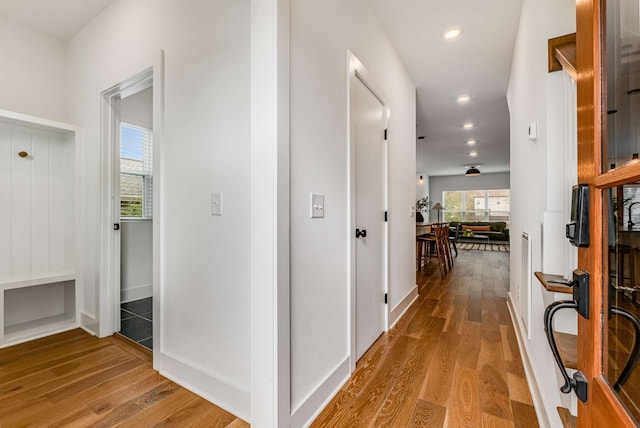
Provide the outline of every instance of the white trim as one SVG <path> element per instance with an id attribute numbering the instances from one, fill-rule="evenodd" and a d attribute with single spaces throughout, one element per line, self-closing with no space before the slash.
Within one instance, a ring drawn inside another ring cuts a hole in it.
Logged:
<path id="1" fill-rule="evenodd" d="M 347 188 L 348 201 L 347 212 L 347 278 L 349 286 L 349 332 L 350 372 L 355 371 L 356 361 L 356 256 L 356 241 L 353 233 L 357 227 L 356 216 L 356 178 L 355 125 L 351 119 L 352 95 L 354 79 L 358 79 L 368 88 L 384 107 L 385 115 L 385 129 L 389 130 L 390 109 L 385 97 L 368 73 L 366 69 L 352 51 L 347 50 L 347 172 L 348 179 Z M 388 222 L 384 222 L 383 248 L 383 293 L 389 294 L 389 253 Z M 388 132 L 387 139 L 384 143 L 383 165 L 384 191 L 383 199 L 384 210 L 388 210 L 388 145 L 391 137 Z M 384 313 L 383 322 L 383 330 L 387 332 L 389 328 L 390 308 L 381 300 L 381 309 Z"/>
<path id="2" fill-rule="evenodd" d="M 289 224 L 290 220 L 289 197 L 289 24 L 289 0 L 251 0 L 250 47 L 251 118 L 250 123 L 250 199 L 251 203 L 250 218 L 250 326 L 251 418 L 246 420 L 254 426 L 265 427 L 289 426 L 291 386 L 290 377 L 290 283 Z"/>
<path id="3" fill-rule="evenodd" d="M 250 413 L 250 391 L 236 385 L 229 381 L 204 370 L 195 367 L 191 364 L 181 361 L 177 358 L 170 356 L 162 352 L 158 353 L 161 367 L 160 374 L 231 413 L 241 419 L 248 420 Z"/>
<path id="4" fill-rule="evenodd" d="M 348 356 L 313 390 L 292 413 L 290 421 L 290 426 L 295 427 L 308 427 L 336 395 L 350 378 L 351 373 L 349 369 L 350 359 Z"/>
<path id="5" fill-rule="evenodd" d="M 539 388 L 528 354 L 526 346 L 523 340 L 520 323 L 520 318 L 513 302 L 511 292 L 508 292 L 507 306 L 509 310 L 513 327 L 515 331 L 518 344 L 520 351 L 521 359 L 536 412 L 538 420 L 540 426 L 549 427 L 550 425 L 549 419 L 544 402 L 541 391 Z"/>
<path id="6" fill-rule="evenodd" d="M 396 307 L 391 310 L 390 319 L 390 324 L 389 329 L 392 329 L 395 325 L 402 317 L 406 312 L 417 300 L 419 296 L 418 291 L 418 285 L 416 284 L 406 295 Z"/>

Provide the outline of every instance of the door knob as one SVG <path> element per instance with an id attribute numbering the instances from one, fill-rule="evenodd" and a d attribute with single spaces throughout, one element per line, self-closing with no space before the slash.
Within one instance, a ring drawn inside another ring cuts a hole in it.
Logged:
<path id="1" fill-rule="evenodd" d="M 367 234 L 366 230 L 364 230 L 356 229 L 356 238 L 361 238 L 359 237 L 365 238 Z"/>

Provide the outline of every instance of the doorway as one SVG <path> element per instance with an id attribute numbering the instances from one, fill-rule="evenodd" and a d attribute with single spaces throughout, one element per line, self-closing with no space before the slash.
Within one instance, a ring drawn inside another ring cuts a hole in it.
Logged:
<path id="1" fill-rule="evenodd" d="M 359 70 L 355 70 L 350 81 L 350 122 L 351 136 L 350 141 L 352 157 L 351 169 L 352 194 L 351 198 L 352 220 L 352 266 L 353 272 L 352 287 L 352 367 L 386 329 L 386 320 L 387 254 L 386 247 L 387 243 L 386 212 L 386 140 L 387 108 L 383 100 L 367 80 L 366 72 L 358 62 Z"/>
<path id="2" fill-rule="evenodd" d="M 119 258 L 120 300 L 120 334 L 149 349 L 153 349 L 152 331 L 153 309 L 153 261 L 152 257 L 153 241 L 153 105 L 152 85 L 120 99 L 119 119 L 116 124 L 118 128 L 119 144 L 115 145 L 114 162 L 116 176 L 114 193 L 116 197 L 115 206 L 119 208 L 114 224 L 120 224 L 119 237 L 119 247 L 114 245 L 114 257 Z"/>
<path id="3" fill-rule="evenodd" d="M 100 330 L 102 336 L 118 333 L 151 350 L 158 347 L 159 269 L 159 233 L 157 212 L 158 202 L 157 179 L 154 184 L 154 174 L 158 173 L 159 161 L 157 151 L 161 134 L 156 129 L 161 126 L 161 84 L 160 63 L 114 86 L 102 93 L 103 105 L 102 112 L 103 144 L 102 155 L 103 233 L 102 237 L 104 260 L 100 301 Z"/>

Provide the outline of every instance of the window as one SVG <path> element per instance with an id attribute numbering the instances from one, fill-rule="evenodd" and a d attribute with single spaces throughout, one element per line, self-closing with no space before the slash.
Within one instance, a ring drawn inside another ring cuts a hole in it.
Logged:
<path id="1" fill-rule="evenodd" d="M 478 190 L 456 191 L 444 191 L 442 197 L 444 208 L 444 221 L 504 221 L 509 223 L 510 215 L 510 189 L 499 189 L 497 190 Z"/>
<path id="2" fill-rule="evenodd" d="M 120 218 L 137 218 L 148 219 L 152 218 L 152 130 L 123 122 L 120 123 Z"/>

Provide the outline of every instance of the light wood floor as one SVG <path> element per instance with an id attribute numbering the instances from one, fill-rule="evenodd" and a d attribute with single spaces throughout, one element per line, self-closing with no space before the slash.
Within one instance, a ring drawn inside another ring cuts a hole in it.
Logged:
<path id="1" fill-rule="evenodd" d="M 159 375 L 152 367 L 149 352 L 140 351 L 117 337 L 98 339 L 79 329 L 0 350 L 0 428 L 27 427 L 140 427 L 163 426 L 196 427 L 247 427 L 247 423 Z"/>
<path id="2" fill-rule="evenodd" d="M 527 427 L 538 427 L 537 421 L 506 302 L 509 279 L 509 253 L 488 251 L 461 251 L 452 271 L 443 281 L 435 265 L 418 274 L 420 298 L 390 332 L 381 336 L 360 360 L 352 377 L 314 422 L 312 427 Z"/>

